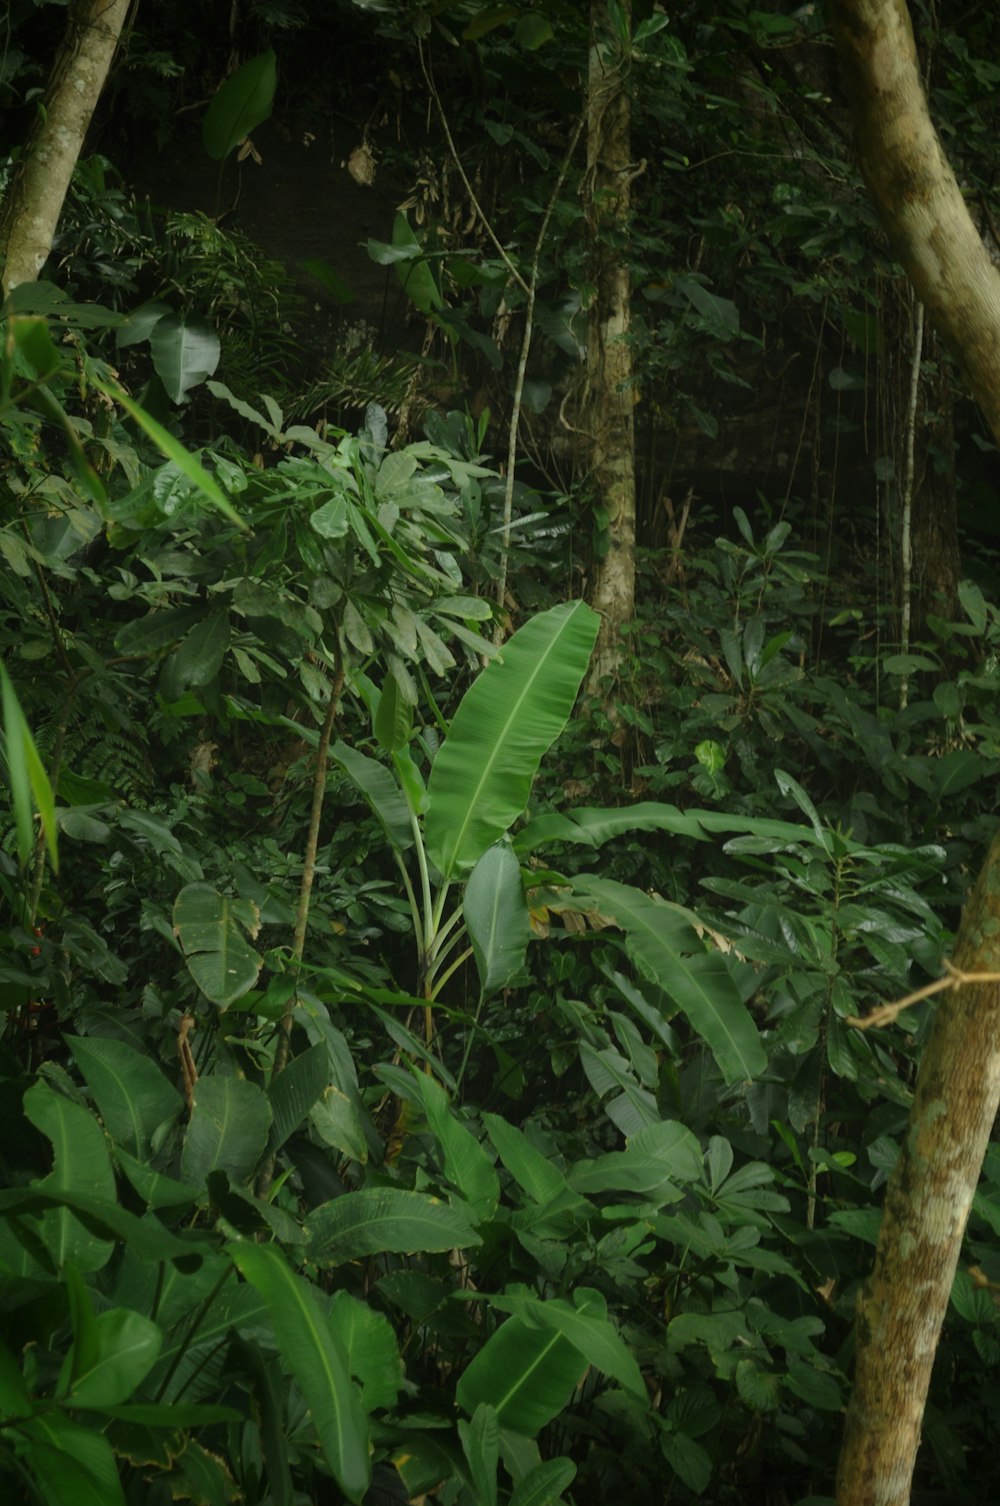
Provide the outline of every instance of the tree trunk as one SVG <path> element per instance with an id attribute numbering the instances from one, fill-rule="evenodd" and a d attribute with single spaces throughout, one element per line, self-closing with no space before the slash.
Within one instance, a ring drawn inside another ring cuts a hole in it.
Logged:
<path id="1" fill-rule="evenodd" d="M 630 159 L 629 44 L 632 0 L 621 0 L 619 7 L 626 36 L 610 35 L 607 0 L 592 0 L 587 109 L 587 172 L 583 192 L 593 292 L 588 312 L 586 390 L 582 427 L 586 434 L 588 484 L 598 516 L 606 520 L 601 532 L 607 547 L 597 560 L 591 594 L 592 604 L 603 616 L 587 689 L 593 694 L 621 662 L 623 629 L 634 617 L 636 507 L 633 366 L 630 338 L 630 282 L 625 245 L 630 211 L 630 184 L 635 171 Z"/>
<path id="2" fill-rule="evenodd" d="M 956 357 L 996 439 L 1000 442 L 1000 277 L 974 225 L 931 120 L 920 76 L 913 32 L 905 0 L 829 0 L 835 38 L 853 112 L 860 163 L 870 194 L 895 251 L 930 317 Z"/>
<path id="3" fill-rule="evenodd" d="M 967 984 L 945 995 L 921 1061 L 905 1144 L 889 1185 L 874 1270 L 858 1306 L 856 1371 L 838 1475 L 839 1506 L 907 1506 L 931 1370 L 968 1215 L 1000 1097 L 1000 985 L 984 982 Z M 976 231 L 928 114 L 909 17 L 903 0 L 830 0 L 830 11 L 855 115 L 861 163 L 872 197 L 899 257 L 937 328 L 954 352 L 1000 443 L 1000 280 Z M 994 842 L 966 910 L 956 948 L 956 965 L 967 973 L 1000 973 L 1000 842 Z"/>
<path id="4" fill-rule="evenodd" d="M 5 295 L 18 284 L 35 280 L 49 255 L 62 206 L 93 112 L 100 97 L 131 0 L 76 0 L 70 7 L 67 30 L 49 81 L 42 108 L 31 131 L 16 179 L 0 212 L 0 259 L 4 260 L 3 287 Z"/>

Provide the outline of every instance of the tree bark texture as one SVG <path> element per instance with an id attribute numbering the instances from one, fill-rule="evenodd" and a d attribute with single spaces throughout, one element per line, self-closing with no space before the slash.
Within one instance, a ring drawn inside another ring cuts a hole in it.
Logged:
<path id="1" fill-rule="evenodd" d="M 873 1274 L 859 1301 L 855 1376 L 838 1475 L 838 1506 L 907 1506 L 934 1354 L 948 1302 L 965 1226 L 1000 1097 L 1000 985 L 986 981 L 963 985 L 944 996 L 921 1061 L 905 1144 L 889 1185 Z M 929 116 L 918 68 L 913 32 L 904 0 L 830 0 L 830 14 L 853 108 L 862 168 L 876 208 L 918 295 L 958 360 L 998 442 L 1000 438 L 1000 280 L 978 235 Z M 964 973 L 1000 972 L 1000 841 L 993 844 L 964 915 L 954 961 Z"/>
<path id="2" fill-rule="evenodd" d="M 589 691 L 597 691 L 602 680 L 615 672 L 620 662 L 623 629 L 634 617 L 636 506 L 633 366 L 630 338 L 630 277 L 625 253 L 634 167 L 631 161 L 628 42 L 610 33 L 607 0 L 592 0 L 587 109 L 587 173 L 582 191 L 593 288 L 587 327 L 586 393 L 582 426 L 587 436 L 588 482 L 594 505 L 607 515 L 608 550 L 596 563 L 590 601 L 603 618 L 591 669 Z M 628 35 L 631 30 L 631 0 L 619 5 Z"/>
<path id="3" fill-rule="evenodd" d="M 1000 983 L 983 982 L 961 985 L 943 994 L 921 1062 L 905 1140 L 889 1183 L 874 1269 L 858 1304 L 856 1368 L 838 1474 L 837 1506 L 907 1506 L 932 1364 L 957 1265 L 963 1234 L 1000 1099 Z M 1000 973 L 1000 841 L 993 844 L 963 916 L 954 957 L 955 967 L 965 973 Z"/>
<path id="4" fill-rule="evenodd" d="M 869 190 L 894 250 L 931 318 L 956 357 L 996 439 L 1000 442 L 1000 278 L 974 225 L 930 116 L 919 70 L 914 36 L 905 0 L 829 0 L 834 34 L 853 113 L 860 164 Z"/>
<path id="5" fill-rule="evenodd" d="M 108 74 L 131 0 L 73 0 L 70 6 L 66 34 L 46 90 L 45 99 L 25 147 L 18 175 L 0 212 L 0 258 L 4 258 L 3 285 L 5 295 L 18 284 L 35 280 L 49 255 L 68 186 L 91 119 Z"/>

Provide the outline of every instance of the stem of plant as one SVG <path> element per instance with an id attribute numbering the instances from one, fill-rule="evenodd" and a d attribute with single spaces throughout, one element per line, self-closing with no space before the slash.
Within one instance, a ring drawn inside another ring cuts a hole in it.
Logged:
<path id="1" fill-rule="evenodd" d="M 292 949 L 292 965 L 296 978 L 304 953 L 312 887 L 314 880 L 328 767 L 328 755 L 345 681 L 345 663 L 339 625 L 336 625 L 333 638 L 334 674 L 330 692 L 330 698 L 317 749 L 312 804 L 305 851 Z M 288 1000 L 278 1028 L 278 1035 L 271 1075 L 272 1083 L 286 1067 L 290 1053 L 291 1034 L 297 1001 L 297 987 Z M 275 1160 L 271 1155 L 262 1168 L 257 1179 L 257 1196 L 263 1199 L 267 1197 L 273 1179 Z"/>

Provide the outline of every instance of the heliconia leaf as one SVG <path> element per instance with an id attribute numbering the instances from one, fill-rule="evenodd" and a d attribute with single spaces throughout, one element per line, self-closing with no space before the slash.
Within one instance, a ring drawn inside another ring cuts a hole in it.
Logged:
<path id="1" fill-rule="evenodd" d="M 110 1038 L 65 1036 L 65 1041 L 70 1048 L 96 1103 L 106 1130 L 118 1144 L 139 1155 L 147 1153 L 153 1133 L 182 1107 L 181 1097 L 151 1056 L 144 1054 L 125 1042 Z"/>
<path id="2" fill-rule="evenodd" d="M 509 1506 L 549 1506 L 558 1499 L 572 1482 L 576 1474 L 576 1465 L 568 1458 L 560 1457 L 555 1459 L 543 1461 L 530 1470 L 518 1483 L 510 1499 Z"/>
<path id="3" fill-rule="evenodd" d="M 264 961 L 245 939 L 241 927 L 250 926 L 255 930 L 260 918 L 253 903 L 219 894 L 210 884 L 194 883 L 183 888 L 174 903 L 173 924 L 192 976 L 200 989 L 210 1001 L 224 1010 L 253 987 Z"/>
<path id="4" fill-rule="evenodd" d="M 24 1114 L 52 1143 L 54 1155 L 53 1171 L 36 1185 L 39 1191 L 58 1194 L 84 1188 L 91 1197 L 114 1202 L 116 1194 L 114 1177 L 104 1133 L 91 1113 L 38 1080 L 23 1096 Z M 102 1269 L 113 1251 L 113 1244 L 97 1237 L 66 1208 L 55 1208 L 43 1215 L 43 1237 L 47 1248 L 58 1268 L 71 1261 L 83 1272 Z"/>
<path id="5" fill-rule="evenodd" d="M 20 1441 L 42 1500 L 49 1506 L 126 1506 L 115 1456 L 109 1443 L 102 1433 L 90 1426 L 83 1426 L 53 1408 L 25 1420 L 18 1425 Z"/>
<path id="6" fill-rule="evenodd" d="M 635 1396 L 646 1399 L 647 1393 L 638 1365 L 607 1316 L 607 1307 L 603 1295 L 595 1289 L 580 1287 L 573 1292 L 573 1304 L 558 1298 L 543 1300 L 527 1292 L 507 1293 L 490 1299 L 491 1305 L 531 1324 L 558 1331 L 598 1370 L 616 1380 Z"/>
<path id="7" fill-rule="evenodd" d="M 487 850 L 470 873 L 463 897 L 464 919 L 473 948 L 483 997 L 487 998 L 505 986 L 523 965 L 528 944 L 532 935 L 519 864 L 509 845 L 499 842 Z"/>
<path id="8" fill-rule="evenodd" d="M 194 1186 L 203 1186 L 211 1171 L 224 1170 L 236 1184 L 248 1182 L 265 1148 L 271 1123 L 271 1108 L 263 1092 L 256 1084 L 241 1078 L 211 1075 L 199 1078 L 193 1090 L 191 1117 L 186 1131 L 180 1166 L 182 1177 Z"/>
<path id="9" fill-rule="evenodd" d="M 322 1264 L 336 1264 L 370 1254 L 434 1252 L 477 1245 L 482 1241 L 465 1214 L 434 1198 L 414 1191 L 388 1187 L 376 1187 L 348 1193 L 316 1208 L 307 1219 L 311 1258 Z"/>
<path id="10" fill-rule="evenodd" d="M 497 1506 L 497 1468 L 499 1460 L 499 1423 L 495 1410 L 488 1403 L 480 1403 L 475 1409 L 470 1423 L 459 1420 L 458 1431 L 479 1506 Z"/>
<path id="11" fill-rule="evenodd" d="M 425 824 L 428 853 L 446 880 L 468 872 L 524 811 L 538 766 L 568 720 L 590 658 L 599 625 L 598 615 L 582 602 L 570 602 L 541 613 L 516 632 L 468 690 L 453 719 L 450 731 L 434 762 L 428 788 L 429 801 Z"/>
<path id="12" fill-rule="evenodd" d="M 405 291 L 417 309 L 426 316 L 444 305 L 444 300 L 430 266 L 421 254 L 420 244 L 404 213 L 400 210 L 395 217 L 393 229 L 393 247 L 406 258 L 395 262 L 396 272 Z"/>
<path id="13" fill-rule="evenodd" d="M 342 1491 L 352 1503 L 360 1503 L 370 1483 L 371 1471 L 367 1426 L 358 1387 L 351 1381 L 346 1354 L 322 1305 L 319 1292 L 291 1270 L 277 1246 L 246 1243 L 230 1247 L 228 1253 L 244 1277 L 264 1298 L 272 1319 L 279 1349 L 308 1406 L 325 1457 Z"/>
<path id="14" fill-rule="evenodd" d="M 568 1186 L 565 1176 L 532 1144 L 522 1130 L 495 1114 L 485 1113 L 481 1116 L 488 1133 L 504 1165 L 517 1183 L 533 1201 L 542 1205 L 552 1202 L 567 1191 Z"/>
<path id="15" fill-rule="evenodd" d="M 361 753 L 342 742 L 338 742 L 330 748 L 330 757 L 339 764 L 364 797 L 383 829 L 392 847 L 398 851 L 406 851 L 414 841 L 409 809 L 404 794 L 388 769 L 376 760 Z"/>
<path id="16" fill-rule="evenodd" d="M 574 882 L 604 916 L 610 916 L 625 933 L 627 950 L 640 970 L 670 996 L 712 1051 L 727 1083 L 758 1076 L 766 1068 L 766 1056 L 754 1021 L 742 1002 L 722 954 L 707 951 L 688 921 L 670 906 L 635 888 L 595 876 L 582 875 Z"/>
<path id="17" fill-rule="evenodd" d="M 434 1078 L 422 1071 L 415 1071 L 414 1076 L 419 1088 L 429 1126 L 442 1149 L 446 1175 L 480 1220 L 489 1220 L 495 1212 L 499 1201 L 499 1179 L 490 1157 L 470 1130 L 460 1123 L 452 1109 L 446 1092 Z"/>
<path id="18" fill-rule="evenodd" d="M 159 1355 L 163 1342 L 163 1334 L 158 1326 L 143 1314 L 123 1308 L 112 1308 L 99 1314 L 95 1320 L 96 1352 L 89 1363 L 74 1379 L 70 1394 L 72 1405 L 80 1407 L 114 1407 L 126 1402 L 149 1372 Z"/>
<path id="19" fill-rule="evenodd" d="M 54 795 L 46 772 L 42 764 L 12 683 L 5 668 L 0 664 L 0 690 L 2 694 L 6 758 L 9 783 L 17 833 L 18 855 L 23 866 L 27 864 L 34 849 L 33 815 L 36 808 L 39 812 L 51 863 L 54 871 L 58 871 L 58 858 Z"/>
<path id="20" fill-rule="evenodd" d="M 326 1045 L 320 1042 L 293 1058 L 276 1078 L 272 1080 L 266 1093 L 272 1110 L 272 1122 L 268 1144 L 269 1152 L 276 1152 L 307 1117 L 330 1083 L 329 1056 Z"/>
<path id="21" fill-rule="evenodd" d="M 491 1335 L 460 1376 L 455 1396 L 459 1404 L 470 1416 L 482 1402 L 493 1407 L 501 1426 L 532 1438 L 564 1408 L 589 1366 L 574 1345 L 554 1328 L 531 1328 L 519 1318 L 511 1317 Z"/>
<path id="22" fill-rule="evenodd" d="M 206 151 L 213 160 L 221 161 L 258 126 L 270 117 L 277 81 L 276 56 L 272 49 L 246 62 L 229 76 L 212 98 L 203 122 L 202 137 Z"/>

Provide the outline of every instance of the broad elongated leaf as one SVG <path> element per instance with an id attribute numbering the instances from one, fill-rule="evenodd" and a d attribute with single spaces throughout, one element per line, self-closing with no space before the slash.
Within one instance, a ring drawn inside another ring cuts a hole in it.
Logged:
<path id="1" fill-rule="evenodd" d="M 27 865 L 34 847 L 33 814 L 38 809 L 53 870 L 58 871 L 58 858 L 54 794 L 6 669 L 0 664 L 0 687 L 2 694 L 7 771 L 17 831 L 18 853 L 22 865 Z"/>
<path id="2" fill-rule="evenodd" d="M 147 1153 L 152 1133 L 182 1108 L 182 1098 L 153 1060 L 125 1042 L 107 1038 L 87 1038 L 67 1036 L 66 1040 L 91 1091 L 107 1131 L 118 1144 L 138 1155 Z"/>
<path id="3" fill-rule="evenodd" d="M 114 1454 L 108 1441 L 100 1432 L 80 1424 L 53 1409 L 19 1424 L 19 1432 L 26 1443 L 25 1457 L 41 1488 L 41 1497 L 48 1506 L 124 1506 L 125 1500 Z"/>
<path id="4" fill-rule="evenodd" d="M 74 1381 L 71 1391 L 72 1404 L 81 1407 L 114 1407 L 126 1402 L 149 1372 L 159 1355 L 164 1339 L 159 1327 L 143 1314 L 122 1308 L 114 1308 L 98 1314 L 95 1323 L 97 1350 L 91 1362 Z"/>
<path id="5" fill-rule="evenodd" d="M 187 1182 L 202 1187 L 211 1171 L 221 1170 L 227 1172 L 235 1184 L 244 1183 L 250 1178 L 266 1146 L 271 1122 L 271 1108 L 261 1088 L 244 1079 L 214 1075 L 200 1078 L 195 1086 L 191 1113 L 181 1157 L 181 1175 Z"/>
<path id="6" fill-rule="evenodd" d="M 493 1406 L 500 1425 L 532 1438 L 563 1409 L 588 1368 L 586 1360 L 569 1340 L 553 1328 L 531 1328 L 521 1318 L 511 1317 L 493 1334 L 468 1365 L 459 1380 L 456 1392 L 457 1403 L 471 1416 L 482 1402 Z"/>
<path id="7" fill-rule="evenodd" d="M 434 1252 L 480 1244 L 480 1238 L 463 1213 L 427 1195 L 403 1189 L 382 1187 L 348 1193 L 315 1209 L 306 1223 L 310 1239 L 309 1253 L 318 1263 L 335 1264 L 370 1254 Z"/>
<path id="8" fill-rule="evenodd" d="M 534 1202 L 544 1205 L 552 1202 L 567 1190 L 566 1178 L 528 1139 L 522 1130 L 495 1114 L 485 1112 L 482 1117 L 488 1133 L 504 1165 L 518 1184 Z"/>
<path id="9" fill-rule="evenodd" d="M 573 1305 L 561 1299 L 542 1300 L 528 1293 L 508 1293 L 490 1299 L 492 1306 L 510 1313 L 532 1325 L 556 1330 L 569 1340 L 591 1365 L 615 1380 L 634 1395 L 646 1399 L 646 1390 L 639 1367 L 608 1318 L 605 1299 L 598 1290 L 580 1287 L 574 1293 Z"/>
<path id="10" fill-rule="evenodd" d="M 572 1482 L 576 1474 L 576 1466 L 569 1458 L 562 1457 L 542 1462 L 535 1466 L 519 1482 L 510 1499 L 509 1506 L 551 1506 Z"/>
<path id="11" fill-rule="evenodd" d="M 698 840 L 706 840 L 718 833 L 745 834 L 769 838 L 778 841 L 825 845 L 822 836 L 810 828 L 779 820 L 695 809 L 681 811 L 670 804 L 646 801 L 619 808 L 581 808 L 563 812 L 546 812 L 529 821 L 515 836 L 513 843 L 516 852 L 528 854 L 553 844 L 567 842 L 596 848 L 615 837 L 631 831 L 664 831 Z"/>
<path id="12" fill-rule="evenodd" d="M 255 985 L 263 960 L 245 939 L 240 926 L 256 926 L 259 918 L 255 907 L 248 901 L 236 900 L 220 894 L 209 884 L 195 883 L 186 886 L 177 897 L 173 912 L 173 925 L 182 947 L 189 970 L 198 986 L 210 1001 L 225 1009 Z"/>
<path id="13" fill-rule="evenodd" d="M 230 625 L 228 612 L 220 610 L 209 614 L 191 629 L 170 662 L 180 686 L 200 687 L 210 684 L 219 673 L 230 643 Z"/>
<path id="14" fill-rule="evenodd" d="M 429 1126 L 442 1148 L 445 1168 L 448 1177 L 479 1219 L 488 1220 L 495 1213 L 499 1200 L 499 1179 L 490 1158 L 477 1139 L 454 1115 L 445 1091 L 435 1079 L 425 1072 L 419 1071 L 414 1074 L 420 1091 Z"/>
<path id="15" fill-rule="evenodd" d="M 758 1076 L 766 1067 L 766 1056 L 753 1020 L 742 1002 L 722 954 L 707 952 L 687 921 L 663 903 L 634 888 L 594 876 L 583 876 L 576 882 L 602 914 L 612 917 L 625 933 L 627 949 L 640 970 L 672 998 L 710 1048 L 727 1083 Z"/>
<path id="16" fill-rule="evenodd" d="M 599 625 L 599 616 L 583 603 L 573 601 L 538 615 L 512 636 L 499 657 L 488 665 L 464 696 L 432 768 L 425 828 L 428 852 L 446 880 L 469 871 L 524 810 L 539 763 L 566 724 L 588 664 Z"/>
<path id="17" fill-rule="evenodd" d="M 249 60 L 227 78 L 211 100 L 203 122 L 202 137 L 206 151 L 213 160 L 221 161 L 258 126 L 270 117 L 277 82 L 276 55 L 272 49 Z"/>
<path id="18" fill-rule="evenodd" d="M 69 1189 L 58 1190 L 39 1184 L 32 1187 L 0 1190 L 0 1215 L 56 1209 L 71 1209 L 78 1217 L 80 1222 L 100 1240 L 118 1241 L 140 1260 L 158 1263 L 167 1259 L 188 1261 L 205 1256 L 210 1248 L 197 1238 L 182 1240 L 153 1218 L 139 1218 L 111 1201 Z"/>
<path id="19" fill-rule="evenodd" d="M 363 796 L 378 820 L 393 848 L 400 852 L 405 851 L 412 845 L 414 840 L 410 814 L 404 794 L 387 768 L 375 760 L 339 741 L 330 748 L 330 757 L 341 766 Z"/>
<path id="20" fill-rule="evenodd" d="M 495 1410 L 488 1403 L 480 1403 L 475 1410 L 470 1424 L 459 1419 L 458 1430 L 479 1506 L 497 1506 L 497 1468 L 499 1460 L 499 1423 Z"/>
<path id="21" fill-rule="evenodd" d="M 430 266 L 421 254 L 420 244 L 404 213 L 400 210 L 395 217 L 393 229 L 393 246 L 401 255 L 402 259 L 395 259 L 395 270 L 405 291 L 418 310 L 426 316 L 444 305 L 444 300 Z"/>
<path id="22" fill-rule="evenodd" d="M 180 404 L 191 389 L 199 385 L 215 372 L 220 358 L 221 346 L 217 332 L 204 320 L 170 313 L 157 320 L 150 333 L 150 345 L 155 369 L 168 395 L 174 403 Z"/>
<path id="23" fill-rule="evenodd" d="M 291 1060 L 269 1087 L 266 1093 L 273 1113 L 268 1147 L 271 1152 L 276 1152 L 307 1117 L 329 1084 L 330 1076 L 329 1054 L 324 1043 L 318 1043 Z"/>
<path id="24" fill-rule="evenodd" d="M 38 1190 L 58 1194 L 83 1188 L 90 1196 L 113 1203 L 116 1195 L 114 1176 L 104 1136 L 94 1117 L 79 1105 L 57 1093 L 39 1080 L 23 1096 L 25 1116 L 52 1142 L 54 1154 L 53 1171 L 38 1184 Z M 112 1253 L 113 1245 L 96 1236 L 64 1207 L 46 1212 L 42 1218 L 45 1243 L 56 1265 L 61 1267 L 71 1260 L 82 1271 L 94 1271 L 102 1268 Z"/>
<path id="25" fill-rule="evenodd" d="M 371 1477 L 367 1427 L 359 1391 L 350 1378 L 347 1358 L 314 1289 L 290 1269 L 276 1246 L 246 1244 L 229 1248 L 229 1254 L 245 1279 L 258 1291 L 268 1305 L 281 1353 L 306 1401 L 326 1459 L 341 1489 L 351 1502 L 360 1503 Z"/>
<path id="26" fill-rule="evenodd" d="M 112 401 L 121 405 L 155 443 L 161 452 L 201 493 L 208 501 L 241 529 L 246 529 L 248 525 L 243 521 L 225 496 L 215 479 L 183 445 L 162 425 L 138 404 L 119 389 L 95 379 L 94 385 Z"/>
<path id="27" fill-rule="evenodd" d="M 344 1289 L 333 1294 L 330 1306 L 330 1321 L 346 1353 L 350 1373 L 360 1381 L 362 1388 L 362 1402 L 366 1412 L 393 1407 L 403 1384 L 403 1367 L 395 1334 L 386 1316 Z"/>
<path id="28" fill-rule="evenodd" d="M 532 932 L 518 861 L 508 844 L 498 843 L 488 849 L 473 868 L 467 883 L 463 900 L 464 919 L 474 951 L 482 995 L 485 999 L 504 987 L 522 966 Z"/>

